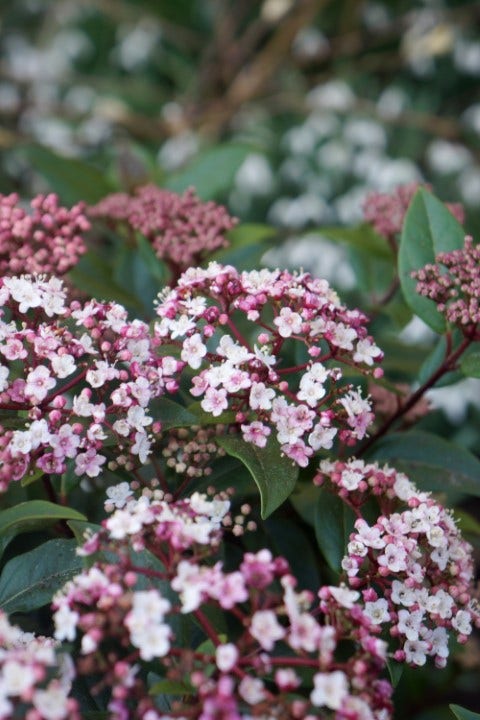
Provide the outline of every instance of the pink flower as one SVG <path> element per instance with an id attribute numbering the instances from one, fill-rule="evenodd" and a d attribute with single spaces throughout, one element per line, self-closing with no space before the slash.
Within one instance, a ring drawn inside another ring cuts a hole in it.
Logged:
<path id="1" fill-rule="evenodd" d="M 90 477 L 97 477 L 100 473 L 102 466 L 106 461 L 105 457 L 99 454 L 92 448 L 87 451 L 88 452 L 78 454 L 75 460 L 75 473 L 78 475 L 86 474 Z"/>

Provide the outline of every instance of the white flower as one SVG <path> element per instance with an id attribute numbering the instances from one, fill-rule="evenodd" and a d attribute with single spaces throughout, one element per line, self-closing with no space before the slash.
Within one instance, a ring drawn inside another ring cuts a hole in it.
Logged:
<path id="1" fill-rule="evenodd" d="M 218 669 L 222 672 L 229 672 L 234 666 L 239 656 L 238 649 L 231 643 L 220 645 L 216 648 L 216 662 Z"/>
<path id="2" fill-rule="evenodd" d="M 282 639 L 285 635 L 285 630 L 278 622 L 275 613 L 270 610 L 261 610 L 254 613 L 249 630 L 250 634 L 259 642 L 263 649 L 270 651 L 272 650 L 276 641 Z"/>
<path id="3" fill-rule="evenodd" d="M 381 598 L 376 601 L 372 602 L 365 602 L 365 613 L 370 619 L 374 625 L 378 625 L 384 622 L 388 622 L 390 618 L 389 608 L 387 600 Z"/>
<path id="4" fill-rule="evenodd" d="M 107 504 L 112 505 L 117 508 L 122 508 L 126 505 L 128 498 L 132 496 L 133 492 L 127 482 L 122 482 L 117 485 L 111 486 L 106 489 L 106 494 L 108 499 L 104 502 Z"/>
<path id="5" fill-rule="evenodd" d="M 201 366 L 202 358 L 207 354 L 207 349 L 203 342 L 199 333 L 195 333 L 195 334 L 187 338 L 183 343 L 181 354 L 181 359 L 189 365 L 193 369 L 197 369 Z"/>
<path id="6" fill-rule="evenodd" d="M 343 701 L 348 695 L 348 685 L 347 678 L 344 672 L 340 671 L 335 671 L 330 673 L 318 673 L 314 675 L 314 690 L 311 692 L 310 697 L 312 704 L 318 707 L 325 706 L 333 710 L 339 710 Z"/>
<path id="7" fill-rule="evenodd" d="M 288 307 L 285 307 L 281 309 L 278 317 L 274 319 L 274 324 L 277 326 L 279 334 L 284 338 L 288 338 L 293 334 L 298 334 L 301 330 L 303 322 L 301 317 L 298 313 L 294 312 Z"/>
<path id="8" fill-rule="evenodd" d="M 54 615 L 55 630 L 54 637 L 58 640 L 62 640 L 73 641 L 76 636 L 76 625 L 80 615 L 77 612 L 70 609 L 67 604 L 63 603 Z"/>

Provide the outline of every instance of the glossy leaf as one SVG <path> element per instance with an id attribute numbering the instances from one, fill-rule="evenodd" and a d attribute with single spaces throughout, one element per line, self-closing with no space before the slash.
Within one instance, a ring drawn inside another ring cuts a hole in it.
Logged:
<path id="1" fill-rule="evenodd" d="M 449 707 L 452 712 L 458 720 L 480 720 L 480 714 L 469 710 L 460 706 L 453 704 L 449 705 Z"/>
<path id="2" fill-rule="evenodd" d="M 274 438 L 270 437 L 265 448 L 260 448 L 237 437 L 225 435 L 217 438 L 217 442 L 223 447 L 228 454 L 239 459 L 250 471 L 260 491 L 261 503 L 261 517 L 265 518 L 272 514 L 290 495 L 295 486 L 298 474 L 298 467 L 289 459 L 283 455 L 277 442 Z"/>
<path id="3" fill-rule="evenodd" d="M 339 574 L 341 570 L 341 562 L 344 556 L 349 535 L 353 528 L 355 518 L 352 512 L 338 496 L 326 488 L 322 487 L 318 489 L 318 497 L 315 507 L 315 533 L 319 547 L 330 568 Z"/>
<path id="4" fill-rule="evenodd" d="M 61 157 L 46 147 L 33 145 L 23 148 L 22 152 L 26 157 L 31 166 L 35 170 L 47 180 L 52 191 L 58 194 L 62 202 L 70 205 L 82 201 L 92 204 L 97 202 L 115 189 L 99 169 L 78 159 Z"/>
<path id="5" fill-rule="evenodd" d="M 434 491 L 458 491 L 480 497 L 480 461 L 469 451 L 435 435 L 422 431 L 412 431 L 407 433 L 396 433 L 380 440 L 374 447 L 373 452 L 369 454 L 371 459 L 387 462 L 407 475 L 420 489 Z"/>
<path id="6" fill-rule="evenodd" d="M 82 569 L 83 565 L 82 559 L 76 555 L 77 544 L 75 540 L 53 539 L 37 547 L 33 550 L 15 557 L 6 564 L 0 576 L 0 607 L 7 613 L 27 612 L 50 603 L 53 596 L 63 585 Z"/>
<path id="7" fill-rule="evenodd" d="M 42 527 L 47 524 L 61 520 L 86 520 L 85 516 L 81 513 L 71 508 L 55 504 L 47 501 L 39 500 L 33 500 L 21 503 L 13 507 L 0 512 L 0 535 L 15 534 L 31 530 L 38 527 Z"/>
<path id="8" fill-rule="evenodd" d="M 441 334 L 445 331 L 446 325 L 445 319 L 437 310 L 435 303 L 429 299 L 421 296 L 416 291 L 416 281 L 411 276 L 412 272 L 434 262 L 438 253 L 458 249 L 463 246 L 465 233 L 462 227 L 443 203 L 423 188 L 416 192 L 405 218 L 398 256 L 398 269 L 401 286 L 406 302 L 419 317 L 435 331 Z"/>
<path id="9" fill-rule="evenodd" d="M 166 181 L 166 187 L 176 192 L 182 192 L 190 187 L 194 187 L 199 197 L 204 200 L 212 199 L 224 192 L 231 186 L 235 175 L 240 166 L 251 150 L 247 145 L 231 143 L 226 143 L 206 150 L 193 160 L 189 166 Z"/>

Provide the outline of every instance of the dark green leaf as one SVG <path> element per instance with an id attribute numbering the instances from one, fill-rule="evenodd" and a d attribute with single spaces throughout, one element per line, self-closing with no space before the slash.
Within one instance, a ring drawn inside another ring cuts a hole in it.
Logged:
<path id="1" fill-rule="evenodd" d="M 149 691 L 149 695 L 180 695 L 178 696 L 186 695 L 190 695 L 195 692 L 193 687 L 183 682 L 164 679 L 153 684 Z"/>
<path id="2" fill-rule="evenodd" d="M 53 191 L 57 193 L 62 201 L 68 204 L 73 204 L 81 200 L 93 204 L 114 190 L 112 186 L 99 169 L 75 158 L 69 158 L 61 157 L 45 147 L 32 145 L 23 148 L 22 152 L 26 157 L 32 168 L 46 179 Z"/>
<path id="3" fill-rule="evenodd" d="M 155 414 L 161 422 L 163 431 L 171 428 L 182 427 L 189 427 L 199 423 L 198 417 L 183 406 L 167 398 L 160 398 L 155 404 Z"/>
<path id="4" fill-rule="evenodd" d="M 445 331 L 446 325 L 445 319 L 437 310 L 435 303 L 427 298 L 420 296 L 416 291 L 416 281 L 411 276 L 412 271 L 418 270 L 429 263 L 434 263 L 439 252 L 450 251 L 463 247 L 465 231 L 442 202 L 421 187 L 415 195 L 406 216 L 401 238 L 398 261 L 398 269 L 401 286 L 406 302 L 419 317 L 437 332 L 441 334 Z"/>
<path id="5" fill-rule="evenodd" d="M 395 688 L 398 684 L 402 676 L 405 666 L 403 663 L 397 662 L 392 659 L 387 659 L 387 667 L 390 677 L 392 685 Z"/>
<path id="6" fill-rule="evenodd" d="M 422 385 L 429 380 L 434 373 L 439 369 L 446 358 L 447 352 L 447 342 L 445 336 L 441 336 L 438 340 L 434 348 L 425 359 L 420 369 L 418 376 L 418 383 Z M 435 387 L 444 387 L 455 383 L 463 378 L 461 371 L 452 371 L 444 374 L 435 384 Z M 454 332 L 454 342 L 456 334 Z"/>
<path id="7" fill-rule="evenodd" d="M 471 711 L 454 704 L 449 705 L 449 707 L 452 712 L 458 720 L 480 720 L 480 714 Z"/>
<path id="8" fill-rule="evenodd" d="M 92 297 L 98 300 L 110 300 L 132 308 L 141 309 L 143 304 L 129 290 L 115 282 L 112 276 L 112 265 L 98 255 L 89 251 L 80 261 L 77 266 L 70 271 L 69 276 L 75 286 Z"/>
<path id="9" fill-rule="evenodd" d="M 0 535 L 13 534 L 32 530 L 33 528 L 42 527 L 47 524 L 61 520 L 86 520 L 85 516 L 79 512 L 71 508 L 55 504 L 47 501 L 39 500 L 33 500 L 21 503 L 13 507 L 0 512 Z"/>
<path id="10" fill-rule="evenodd" d="M 470 452 L 442 438 L 424 431 L 412 431 L 407 433 L 396 433 L 378 441 L 374 447 L 370 457 L 376 460 L 387 461 L 400 471 L 405 472 L 416 485 L 423 490 L 438 491 L 454 490 L 480 497 L 480 461 Z"/>
<path id="11" fill-rule="evenodd" d="M 296 484 L 298 468 L 293 462 L 282 454 L 277 441 L 270 436 L 265 448 L 260 448 L 237 437 L 229 435 L 217 437 L 217 442 L 223 447 L 228 454 L 239 459 L 250 471 L 260 491 L 261 503 L 261 518 L 266 518 L 288 498 Z"/>
<path id="12" fill-rule="evenodd" d="M 344 557 L 349 536 L 353 528 L 355 518 L 352 512 L 339 496 L 324 487 L 320 487 L 317 492 L 318 497 L 315 508 L 315 533 L 319 547 L 330 568 L 339 574 L 341 570 L 341 562 Z"/>
<path id="13" fill-rule="evenodd" d="M 65 583 L 82 570 L 83 564 L 81 558 L 76 555 L 77 544 L 75 540 L 54 539 L 50 540 L 31 551 L 15 557 L 6 564 L 0 576 L 0 606 L 6 613 L 28 612 L 51 602 L 53 596 Z"/>
<path id="14" fill-rule="evenodd" d="M 168 188 L 176 192 L 182 192 L 190 187 L 194 187 L 199 197 L 204 200 L 212 199 L 227 191 L 232 184 L 234 176 L 242 163 L 251 150 L 248 146 L 234 143 L 230 144 L 225 143 L 204 151 L 186 168 L 169 179 L 166 184 Z"/>
<path id="15" fill-rule="evenodd" d="M 333 241 L 345 243 L 363 251 L 369 255 L 384 259 L 393 259 L 392 251 L 386 240 L 377 234 L 369 224 L 363 224 L 356 227 L 322 227 L 317 230 L 309 231 L 306 235 L 315 234 Z"/>
<path id="16" fill-rule="evenodd" d="M 160 284 L 159 291 L 164 286 L 168 277 L 168 271 L 165 265 L 156 255 L 150 242 L 143 235 L 137 235 L 137 244 L 139 255 L 150 273 Z"/>
<path id="17" fill-rule="evenodd" d="M 265 524 L 266 531 L 271 538 L 276 553 L 286 558 L 293 574 L 298 581 L 300 587 L 316 592 L 321 583 L 317 565 L 317 553 L 307 534 L 299 523 L 277 514 L 267 520 Z"/>

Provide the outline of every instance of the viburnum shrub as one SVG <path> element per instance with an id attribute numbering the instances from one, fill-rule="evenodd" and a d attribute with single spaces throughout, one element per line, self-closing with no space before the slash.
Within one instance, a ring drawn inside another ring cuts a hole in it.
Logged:
<path id="1" fill-rule="evenodd" d="M 113 286 L 105 277 L 105 298 L 84 298 L 68 273 L 86 247 L 93 258 L 101 227 L 69 254 L 70 264 L 40 264 L 50 251 L 54 229 L 64 238 L 90 228 L 80 209 L 61 210 L 54 195 L 34 200 L 32 215 L 16 208 L 16 198 L 3 198 L 2 230 L 10 243 L 10 269 L 0 281 L 0 481 L 0 545 L 4 553 L 0 584 L 0 719 L 73 720 L 99 716 L 117 720 L 316 720 L 390 720 L 397 699 L 394 688 L 402 667 L 442 669 L 480 623 L 473 550 L 444 501 L 450 488 L 479 495 L 480 463 L 473 454 L 424 427 L 411 429 L 429 415 L 427 390 L 460 374 L 479 376 L 478 250 L 449 209 L 423 188 L 398 189 L 393 197 L 366 201 L 367 241 L 390 265 L 374 295 L 364 294 L 373 316 L 345 306 L 329 283 L 306 272 L 236 267 L 227 256 L 240 257 L 233 221 L 222 207 L 200 201 L 191 190 L 182 196 L 149 186 L 133 195 L 111 195 L 88 212 L 117 230 L 137 233 L 132 241 L 151 243 L 152 278 L 169 269 L 168 287 L 159 288 L 150 323 L 137 318 L 108 293 Z M 375 337 L 382 327 L 395 302 L 405 317 L 415 313 L 437 333 L 438 341 L 409 375 L 391 369 L 389 353 Z M 25 263 L 36 256 L 39 267 Z"/>

